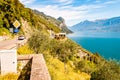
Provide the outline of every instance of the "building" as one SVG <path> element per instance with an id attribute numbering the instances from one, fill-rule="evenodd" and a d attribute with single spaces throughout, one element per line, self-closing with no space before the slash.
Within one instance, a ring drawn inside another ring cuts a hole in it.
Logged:
<path id="1" fill-rule="evenodd" d="M 16 50 L 0 50 L 0 69 L 1 75 L 3 75 L 9 73 L 17 73 L 17 54 Z"/>
<path id="2" fill-rule="evenodd" d="M 54 35 L 56 36 L 53 38 L 58 39 L 65 39 L 66 37 L 66 33 L 59 33 Z"/>
<path id="3" fill-rule="evenodd" d="M 47 31 L 49 32 L 51 38 L 54 38 L 58 40 L 61 39 L 65 39 L 66 37 L 66 33 L 62 33 L 61 31 L 61 33 L 57 33 L 57 34 L 51 29 Z"/>

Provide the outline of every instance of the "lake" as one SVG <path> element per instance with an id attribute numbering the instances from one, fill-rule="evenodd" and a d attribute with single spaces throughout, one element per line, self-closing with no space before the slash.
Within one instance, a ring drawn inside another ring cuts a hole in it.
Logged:
<path id="1" fill-rule="evenodd" d="M 92 33 L 94 32 L 78 32 L 80 33 L 76 33 L 68 35 L 68 37 L 79 44 L 84 48 L 87 50 L 92 52 L 95 53 L 97 52 L 105 58 L 107 59 L 111 58 L 114 59 L 112 58 L 119 60 L 120 60 L 120 33 L 116 32 L 101 32 L 103 33 L 97 32 Z"/>

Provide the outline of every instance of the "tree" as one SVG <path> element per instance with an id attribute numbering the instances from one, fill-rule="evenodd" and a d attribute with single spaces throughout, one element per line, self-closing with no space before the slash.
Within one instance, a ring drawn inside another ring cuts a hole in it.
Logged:
<path id="1" fill-rule="evenodd" d="M 31 49 L 32 49 L 36 52 L 35 53 L 39 54 L 37 53 L 42 53 L 44 51 L 48 49 L 48 44 L 50 43 L 50 39 L 49 38 L 45 33 L 41 32 L 38 32 L 34 33 L 31 37 L 30 39 L 29 37 L 28 43 Z"/>
<path id="2" fill-rule="evenodd" d="M 118 62 L 112 60 L 112 61 L 105 62 L 103 66 L 101 67 L 96 71 L 91 74 L 91 80 L 120 80 L 120 63 L 116 63 Z"/>
<path id="3" fill-rule="evenodd" d="M 62 61 L 63 63 L 64 61 L 65 74 L 67 72 L 67 68 L 66 63 L 69 61 L 74 59 L 76 52 L 76 47 L 75 43 L 71 42 L 73 41 L 67 40 L 64 42 L 64 41 L 60 43 L 58 51 L 57 50 L 58 55 L 58 59 Z"/>

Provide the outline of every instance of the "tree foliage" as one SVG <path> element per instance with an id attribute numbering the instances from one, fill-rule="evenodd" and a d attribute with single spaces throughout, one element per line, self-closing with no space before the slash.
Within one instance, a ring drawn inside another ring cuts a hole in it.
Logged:
<path id="1" fill-rule="evenodd" d="M 48 38 L 50 37 L 45 34 L 46 33 L 41 32 L 37 32 L 39 33 L 36 32 L 36 33 L 32 35 L 31 37 L 28 41 L 30 48 L 32 48 L 35 52 L 36 53 L 42 53 L 46 51 L 50 53 L 52 56 L 56 57 L 62 61 L 66 63 L 68 60 L 73 60 L 76 55 L 77 51 L 76 47 L 78 46 L 75 44 L 75 43 L 68 39 L 68 40 L 59 41 L 59 40 Z"/>
<path id="2" fill-rule="evenodd" d="M 112 61 L 105 62 L 103 65 L 98 68 L 98 70 L 97 70 L 91 74 L 91 80 L 120 80 L 120 63 L 117 62 L 112 60 Z"/>
<path id="3" fill-rule="evenodd" d="M 50 41 L 48 40 L 50 40 L 48 36 L 42 32 L 38 32 L 40 33 L 34 33 L 28 41 L 30 48 L 34 50 L 36 54 L 37 52 L 37 54 L 40 53 L 41 53 L 48 49 L 48 46 Z"/>
<path id="4" fill-rule="evenodd" d="M 35 28 L 41 30 L 53 29 L 53 31 L 58 32 L 60 31 L 59 27 L 57 27 L 55 23 L 54 25 L 53 23 L 49 21 L 45 18 L 33 12 L 34 11 L 28 8 L 25 8 L 24 5 L 19 2 L 19 0 L 0 0 L 0 28 L 4 28 L 8 30 L 10 29 L 8 28 L 14 27 L 13 24 L 15 20 L 18 20 L 22 25 L 21 20 L 21 18 L 27 21 L 30 25 L 31 26 L 33 27 L 31 28 Z"/>

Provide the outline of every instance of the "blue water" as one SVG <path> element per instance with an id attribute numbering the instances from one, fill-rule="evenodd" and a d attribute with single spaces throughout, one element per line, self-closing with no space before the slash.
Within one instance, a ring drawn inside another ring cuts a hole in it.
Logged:
<path id="1" fill-rule="evenodd" d="M 92 52 L 95 53 L 97 52 L 105 58 L 108 59 L 110 58 L 120 60 L 120 33 L 108 33 L 104 32 L 106 33 L 88 33 L 90 34 L 86 33 L 83 34 L 89 34 L 87 36 L 85 35 L 80 36 L 81 34 L 79 33 L 77 33 L 67 36 L 79 44 L 84 48 L 87 50 Z M 75 34 L 78 34 L 76 37 Z"/>

